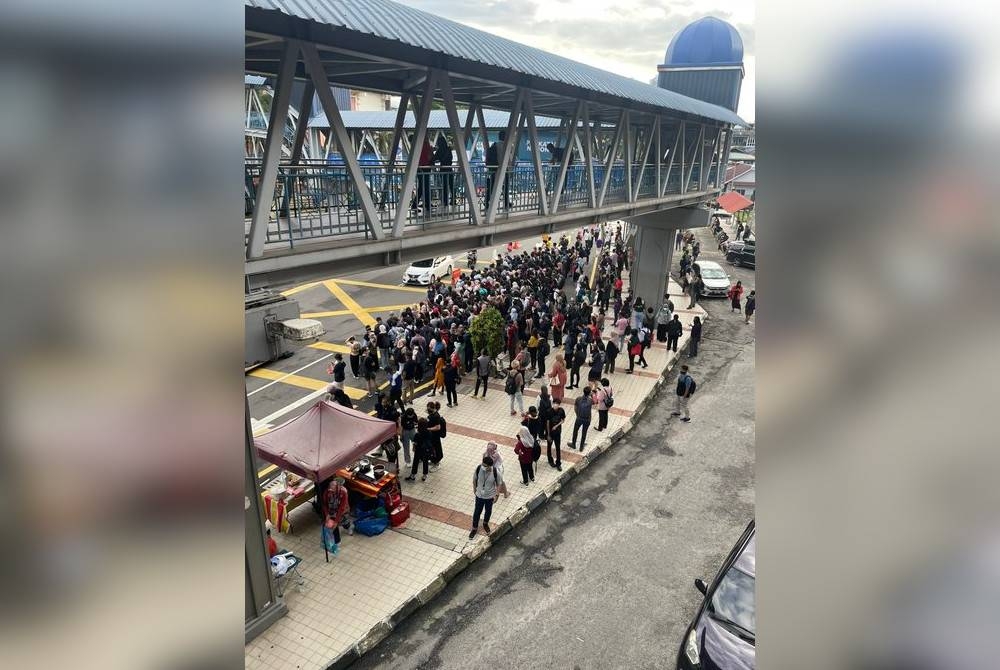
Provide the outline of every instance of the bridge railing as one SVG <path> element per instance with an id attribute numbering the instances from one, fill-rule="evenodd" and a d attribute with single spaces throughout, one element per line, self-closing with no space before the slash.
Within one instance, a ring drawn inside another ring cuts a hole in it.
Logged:
<path id="1" fill-rule="evenodd" d="M 297 242 L 350 236 L 370 239 L 370 232 L 364 218 L 359 191 L 343 164 L 320 160 L 303 160 L 296 164 L 280 164 L 273 197 L 270 203 L 266 242 L 284 244 L 294 247 Z M 440 223 L 473 222 L 472 207 L 485 211 L 492 172 L 482 162 L 471 165 L 474 194 L 471 198 L 459 166 L 420 168 L 411 193 L 400 195 L 406 164 L 366 161 L 360 164 L 364 185 L 371 195 L 382 230 L 391 235 L 400 207 L 404 208 L 403 230 L 423 230 Z M 506 175 L 506 200 L 502 192 L 498 202 L 497 222 L 523 214 L 542 214 L 538 177 L 532 163 L 520 163 L 508 168 Z M 590 207 L 589 175 L 585 164 L 576 163 L 568 166 L 559 200 L 559 211 Z M 599 194 L 607 178 L 604 205 L 629 201 L 625 163 L 617 162 L 606 172 L 603 164 L 593 164 L 595 194 Z M 632 189 L 638 184 L 638 200 L 658 197 L 654 165 L 632 164 Z M 255 206 L 262 166 L 257 160 L 245 163 L 245 217 L 249 219 Z M 543 165 L 543 184 L 550 209 L 558 177 L 559 165 Z M 666 175 L 665 195 L 681 193 L 682 176 L 678 167 Z M 689 180 L 692 186 L 698 183 L 697 167 Z M 501 180 L 494 175 L 492 181 L 496 188 L 503 188 Z M 429 194 L 430 208 L 424 201 Z"/>

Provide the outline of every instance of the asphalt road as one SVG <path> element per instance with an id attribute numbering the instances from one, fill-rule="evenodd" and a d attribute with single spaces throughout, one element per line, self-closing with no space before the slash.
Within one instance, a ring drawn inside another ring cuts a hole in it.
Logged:
<path id="1" fill-rule="evenodd" d="M 701 352 L 690 364 L 699 389 L 691 403 L 692 421 L 686 425 L 672 418 L 672 384 L 666 387 L 630 435 L 568 485 L 550 502 L 504 538 L 359 662 L 353 668 L 499 668 L 672 668 L 685 628 L 700 601 L 692 582 L 698 577 L 710 578 L 754 514 L 754 324 L 744 325 L 742 316 L 731 314 L 727 300 L 703 302 L 709 313 Z M 722 259 L 706 229 L 700 232 L 704 258 L 720 261 L 733 277 L 753 289 L 754 271 L 729 267 Z"/>

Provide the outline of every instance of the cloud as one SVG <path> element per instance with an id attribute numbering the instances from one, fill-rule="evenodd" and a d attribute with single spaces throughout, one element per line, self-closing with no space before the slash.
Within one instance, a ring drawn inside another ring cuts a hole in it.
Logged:
<path id="1" fill-rule="evenodd" d="M 731 13 L 719 10 L 695 9 L 693 1 L 672 2 L 668 5 L 662 0 L 637 0 L 633 3 L 616 5 L 614 17 L 603 14 L 564 17 L 557 20 L 538 19 L 541 3 L 534 0 L 490 0 L 474 3 L 457 3 L 452 0 L 404 0 L 407 5 L 510 38 L 551 52 L 568 50 L 595 55 L 590 61 L 604 61 L 626 65 L 639 69 L 647 68 L 654 74 L 656 65 L 660 63 L 670 40 L 679 30 L 696 19 L 709 15 L 733 22 Z M 753 54 L 755 32 L 752 25 L 734 22 L 744 41 L 745 54 Z M 686 11 L 676 11 L 680 7 Z"/>

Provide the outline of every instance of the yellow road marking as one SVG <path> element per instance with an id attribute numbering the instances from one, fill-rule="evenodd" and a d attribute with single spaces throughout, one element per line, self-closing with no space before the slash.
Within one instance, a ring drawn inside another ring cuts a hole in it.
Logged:
<path id="1" fill-rule="evenodd" d="M 374 326 L 376 322 L 374 318 L 343 289 L 339 286 L 335 280 L 327 280 L 322 283 L 348 310 L 365 325 Z"/>
<path id="2" fill-rule="evenodd" d="M 321 283 L 317 281 L 308 283 L 289 289 L 280 293 L 285 296 L 290 296 L 314 287 L 319 285 Z"/>
<path id="3" fill-rule="evenodd" d="M 265 477 L 269 473 L 278 467 L 272 463 L 266 467 L 258 472 L 258 478 L 261 479 Z"/>
<path id="4" fill-rule="evenodd" d="M 317 342 L 306 346 L 311 348 L 340 353 L 345 354 L 350 354 L 350 347 L 345 345 L 325 342 Z"/>
<path id="5" fill-rule="evenodd" d="M 248 375 L 271 381 L 275 381 L 315 391 L 326 389 L 331 382 L 316 379 L 299 375 L 283 373 L 265 368 L 259 368 L 250 372 Z M 344 390 L 350 398 L 356 400 L 367 396 L 367 392 L 345 385 Z"/>
<path id="6" fill-rule="evenodd" d="M 255 377 L 272 381 L 276 381 L 316 391 L 326 388 L 330 383 L 298 375 L 283 373 L 264 368 L 257 368 L 249 373 L 249 375 Z"/>
<path id="7" fill-rule="evenodd" d="M 338 310 L 334 311 L 329 311 L 309 313 L 300 314 L 302 318 L 319 318 L 344 316 L 353 314 L 350 310 Z M 401 305 L 380 306 L 369 308 L 365 308 L 365 311 L 370 313 L 375 312 L 387 312 L 400 311 L 408 307 L 412 307 L 413 303 Z"/>
<path id="8" fill-rule="evenodd" d="M 407 286 L 391 285 L 354 280 L 344 279 L 336 279 L 336 283 L 341 283 L 349 285 L 376 288 L 388 290 L 405 291 L 426 294 L 426 288 L 419 288 Z"/>
<path id="9" fill-rule="evenodd" d="M 308 313 L 301 313 L 299 317 L 304 318 L 313 319 L 329 317 L 335 317 L 351 315 L 351 310 L 343 310 L 327 311 Z"/>

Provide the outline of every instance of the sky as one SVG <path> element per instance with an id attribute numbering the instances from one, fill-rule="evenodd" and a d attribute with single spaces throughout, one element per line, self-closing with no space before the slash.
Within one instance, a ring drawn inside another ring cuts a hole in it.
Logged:
<path id="1" fill-rule="evenodd" d="M 404 4 L 593 66 L 647 83 L 656 76 L 656 66 L 662 62 L 668 43 L 679 30 L 693 21 L 706 16 L 713 16 L 727 21 L 736 27 L 744 42 L 744 63 L 746 75 L 742 87 L 738 113 L 744 120 L 754 121 L 755 21 L 754 0 L 570 0 L 397 0 Z"/>

